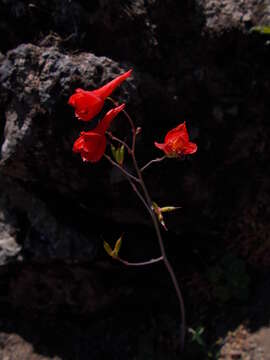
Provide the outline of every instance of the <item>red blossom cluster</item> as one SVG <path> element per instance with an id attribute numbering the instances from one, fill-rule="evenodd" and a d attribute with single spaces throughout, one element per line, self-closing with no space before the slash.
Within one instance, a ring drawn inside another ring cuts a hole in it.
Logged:
<path id="1" fill-rule="evenodd" d="M 76 89 L 74 94 L 70 97 L 68 103 L 74 107 L 76 116 L 79 120 L 86 121 L 92 120 L 101 110 L 107 97 L 109 97 L 114 90 L 126 79 L 131 75 L 132 70 L 129 70 L 97 90 L 92 91 L 88 91 L 81 89 Z M 87 132 L 81 132 L 80 137 L 75 142 L 73 146 L 73 151 L 81 154 L 83 161 L 96 162 L 100 160 L 104 154 L 106 147 L 106 138 L 105 133 L 112 121 L 124 108 L 126 104 L 122 104 L 107 112 L 104 117 L 99 123 L 95 129 Z"/>
<path id="2" fill-rule="evenodd" d="M 93 163 L 99 161 L 103 155 L 126 176 L 132 188 L 147 209 L 151 217 L 156 232 L 161 253 L 160 257 L 141 262 L 130 262 L 123 259 L 119 256 L 119 252 L 122 241 L 122 236 L 118 239 L 113 249 L 108 243 L 104 241 L 104 247 L 107 253 L 113 258 L 128 266 L 143 266 L 163 261 L 170 275 L 179 302 L 182 322 L 181 327 L 180 344 L 182 350 L 184 345 L 185 331 L 185 313 L 183 300 L 177 279 L 167 257 L 162 237 L 159 226 L 159 222 L 166 231 L 167 229 L 163 216 L 163 213 L 174 211 L 180 207 L 170 206 L 160 207 L 151 199 L 143 179 L 142 173 L 147 167 L 153 163 L 161 161 L 167 157 L 174 157 L 179 158 L 185 155 L 192 154 L 197 151 L 197 145 L 189 141 L 189 136 L 185 121 L 167 133 L 163 143 L 154 142 L 155 146 L 164 152 L 165 156 L 150 161 L 140 169 L 136 159 L 135 150 L 136 136 L 140 133 L 140 128 L 136 128 L 132 118 L 124 111 L 125 115 L 129 121 L 132 129 L 132 145 L 131 147 L 124 141 L 107 132 L 111 139 L 121 145 L 117 150 L 112 143 L 111 149 L 114 160 L 109 156 L 105 154 L 106 146 L 106 132 L 110 126 L 114 118 L 125 108 L 125 104 L 121 104 L 108 111 L 102 119 L 94 129 L 90 131 L 81 133 L 78 139 L 74 142 L 73 151 L 80 154 L 83 161 L 91 162 Z M 81 89 L 76 89 L 74 94 L 70 97 L 68 102 L 75 110 L 75 114 L 78 119 L 84 121 L 91 121 L 102 109 L 105 101 L 118 86 L 131 75 L 132 69 L 116 77 L 116 78 L 97 90 L 89 91 Z M 134 168 L 136 175 L 132 174 L 123 167 L 124 155 L 124 149 L 127 149 L 133 161 Z M 140 189 L 136 186 L 139 182 Z M 110 99 L 114 104 L 114 100 Z"/>
<path id="3" fill-rule="evenodd" d="M 109 127 L 111 122 L 118 114 L 120 112 L 125 108 L 125 104 L 123 104 L 109 111 L 108 111 L 104 117 L 95 129 L 91 131 L 87 132 L 81 132 L 80 136 L 75 142 L 73 146 L 73 151 L 81 154 L 83 161 L 96 162 L 100 160 L 104 153 L 106 148 L 106 139 L 105 132 Z"/>
<path id="4" fill-rule="evenodd" d="M 116 78 L 97 90 L 87 91 L 79 88 L 75 90 L 75 94 L 70 97 L 68 103 L 75 108 L 75 114 L 78 119 L 86 122 L 92 120 L 101 110 L 105 101 L 118 86 L 132 74 L 132 69 L 116 77 Z M 73 146 L 73 151 L 81 154 L 83 161 L 96 162 L 100 160 L 105 153 L 106 145 L 106 138 L 105 133 L 109 127 L 112 121 L 124 108 L 126 104 L 122 104 L 107 112 L 103 119 L 99 123 L 95 129 L 87 132 L 81 132 L 80 136 L 75 142 Z M 164 139 L 164 143 L 154 143 L 156 147 L 164 151 L 165 155 L 168 157 L 180 157 L 183 155 L 194 154 L 197 150 L 197 145 L 189 141 L 189 137 L 185 122 L 168 132 Z"/>

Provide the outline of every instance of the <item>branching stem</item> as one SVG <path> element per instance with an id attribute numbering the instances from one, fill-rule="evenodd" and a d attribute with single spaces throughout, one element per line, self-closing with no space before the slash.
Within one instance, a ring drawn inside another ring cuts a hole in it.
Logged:
<path id="1" fill-rule="evenodd" d="M 177 295 L 179 302 L 181 317 L 182 319 L 180 335 L 180 346 L 183 351 L 184 346 L 185 336 L 185 314 L 184 303 L 180 288 L 175 274 L 173 269 L 168 259 L 161 234 L 159 225 L 155 214 L 152 208 L 152 201 L 149 194 L 143 179 L 142 174 L 138 166 L 134 152 L 132 152 L 133 163 L 138 177 L 143 190 L 148 207 L 150 209 L 150 213 L 157 236 L 160 249 L 163 259 L 165 265 L 169 273 Z"/>
<path id="2" fill-rule="evenodd" d="M 131 148 L 127 145 L 128 144 L 117 137 L 112 134 L 111 132 L 107 131 L 106 132 L 106 133 L 111 139 L 116 141 L 122 145 L 126 148 L 129 154 L 131 154 L 132 151 Z"/>
<path id="3" fill-rule="evenodd" d="M 126 176 L 137 182 L 140 182 L 139 179 L 128 172 L 121 166 L 118 163 L 111 159 L 111 157 L 106 154 L 104 154 L 105 158 L 107 158 L 107 159 L 112 165 L 116 167 Z"/>
<path id="4" fill-rule="evenodd" d="M 136 134 L 136 128 L 132 119 L 127 112 L 123 110 L 124 115 L 125 115 L 129 122 L 132 130 L 132 145 L 131 149 L 127 144 L 124 146 L 129 149 L 129 152 L 132 158 L 133 164 L 138 177 L 135 177 L 126 171 L 120 166 L 116 163 L 107 155 L 104 156 L 114 165 L 118 167 L 123 173 L 127 178 L 131 186 L 146 208 L 150 215 L 156 232 L 161 253 L 161 257 L 156 261 L 163 261 L 166 268 L 169 274 L 178 298 L 182 323 L 181 322 L 180 341 L 180 346 L 182 351 L 184 347 L 186 327 L 185 322 L 185 314 L 184 303 L 180 288 L 175 274 L 173 269 L 167 257 L 166 251 L 164 245 L 157 218 L 155 213 L 152 207 L 153 203 L 150 196 L 142 176 L 142 171 L 146 169 L 150 164 L 164 160 L 165 156 L 161 158 L 155 159 L 149 162 L 140 169 L 137 162 L 135 154 Z M 136 181 L 140 184 L 143 191 L 143 196 L 136 186 L 132 180 Z M 131 264 L 122 259 L 118 258 L 123 264 L 127 265 Z M 112 98 L 108 98 L 115 105 L 119 105 Z M 122 140 L 115 138 L 115 140 L 119 141 L 121 144 L 125 144 Z M 156 262 L 154 258 L 149 262 Z M 143 262 L 138 264 L 138 266 L 142 266 Z M 145 263 L 146 265 L 149 261 Z"/>
<path id="5" fill-rule="evenodd" d="M 123 114 L 125 115 L 129 122 L 133 132 L 134 134 L 136 131 L 136 129 L 133 121 L 129 115 L 125 110 L 122 110 Z M 118 102 L 111 98 L 112 97 L 107 97 L 107 100 L 111 101 L 115 106 L 119 106 Z"/>
<path id="6" fill-rule="evenodd" d="M 166 156 L 164 155 L 163 157 L 157 158 L 150 161 L 142 167 L 140 169 L 141 173 L 142 172 L 153 163 L 160 162 L 164 160 L 165 158 L 166 160 Z"/>
<path id="7" fill-rule="evenodd" d="M 161 257 L 148 260 L 149 261 L 139 262 L 131 262 L 121 259 L 123 258 L 118 257 L 114 258 L 117 260 L 124 264 L 124 265 L 129 266 L 137 266 L 137 267 L 141 266 L 150 265 L 159 262 L 163 260 L 163 259 L 162 255 Z"/>

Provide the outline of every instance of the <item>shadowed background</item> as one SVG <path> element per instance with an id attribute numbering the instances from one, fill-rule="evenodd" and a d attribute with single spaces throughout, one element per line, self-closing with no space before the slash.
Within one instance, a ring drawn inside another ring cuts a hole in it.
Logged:
<path id="1" fill-rule="evenodd" d="M 154 200 L 160 205 L 182 206 L 181 210 L 165 218 L 170 231 L 164 235 L 168 252 L 182 286 L 187 308 L 188 326 L 193 328 L 204 327 L 208 351 L 216 352 L 212 345 L 218 338 L 225 339 L 227 331 L 247 321 L 251 332 L 269 323 L 267 304 L 269 285 L 266 280 L 270 263 L 269 190 L 269 98 L 270 82 L 268 37 L 249 31 L 252 26 L 270 24 L 270 9 L 268 1 L 197 0 L 191 1 L 162 0 L 108 1 L 22 1 L 0 0 L 0 182 L 0 301 L 1 305 L 0 336 L 0 358 L 27 360 L 42 359 L 175 359 L 178 355 L 179 316 L 175 296 L 167 275 L 161 264 L 138 270 L 124 268 L 110 260 L 102 248 L 103 239 L 112 243 L 124 230 L 125 236 L 121 253 L 124 258 L 137 261 L 159 256 L 152 226 L 147 214 L 123 178 L 104 159 L 95 165 L 84 163 L 70 150 L 79 132 L 89 126 L 78 122 L 67 102 L 75 88 L 95 89 L 132 67 L 133 75 L 114 94 L 115 99 L 126 102 L 127 109 L 143 132 L 138 137 L 138 160 L 141 165 L 162 154 L 153 145 L 154 141 L 162 141 L 167 131 L 185 120 L 192 140 L 198 144 L 198 152 L 184 161 L 167 160 L 146 170 L 145 177 Z M 186 351 L 186 359 L 207 358 L 204 348 L 189 336 Z M 114 121 L 113 129 L 124 138 L 129 129 L 122 115 Z"/>

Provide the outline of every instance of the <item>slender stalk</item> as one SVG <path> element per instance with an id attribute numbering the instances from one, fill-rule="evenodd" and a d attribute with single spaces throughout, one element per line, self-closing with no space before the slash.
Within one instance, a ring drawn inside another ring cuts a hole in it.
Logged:
<path id="1" fill-rule="evenodd" d="M 163 256 L 156 258 L 148 260 L 149 261 L 139 262 L 131 262 L 124 260 L 123 259 L 119 257 L 115 257 L 115 259 L 119 261 L 125 265 L 128 266 L 137 266 L 137 267 L 141 266 L 150 265 L 159 262 L 163 260 Z"/>
<path id="2" fill-rule="evenodd" d="M 119 168 L 127 178 L 130 184 L 137 195 L 145 206 L 151 217 L 156 233 L 161 253 L 161 259 L 164 263 L 170 276 L 172 282 L 178 299 L 179 303 L 180 312 L 182 320 L 180 335 L 180 346 L 182 351 L 184 347 L 186 327 L 185 312 L 184 303 L 182 295 L 176 276 L 172 267 L 168 259 L 161 234 L 160 229 L 156 215 L 152 207 L 153 202 L 152 201 L 142 176 L 142 171 L 148 167 L 152 162 L 162 161 L 164 157 L 159 159 L 160 160 L 155 159 L 144 166 L 140 169 L 137 162 L 135 154 L 136 134 L 136 128 L 132 119 L 127 112 L 123 110 L 124 115 L 126 116 L 130 124 L 132 131 L 132 145 L 130 154 L 132 158 L 133 164 L 137 174 L 137 177 L 135 177 L 126 171 L 120 166 L 112 160 L 109 156 L 105 155 L 106 157 L 111 163 Z M 144 197 L 140 192 L 135 185 L 132 180 L 135 180 L 139 182 L 143 191 Z M 119 105 L 112 98 L 108 98 L 115 105 Z"/>
<path id="3" fill-rule="evenodd" d="M 111 159 L 107 154 L 104 154 L 105 158 L 107 158 L 107 159 L 110 163 L 118 168 L 123 174 L 129 178 L 130 178 L 137 182 L 140 182 L 139 179 L 128 172 L 121 166 L 116 162 Z"/>
<path id="4" fill-rule="evenodd" d="M 133 162 L 141 185 L 144 192 L 147 203 L 150 209 L 150 213 L 153 223 L 157 236 L 160 248 L 164 263 L 169 273 L 177 295 L 179 301 L 180 311 L 182 319 L 182 325 L 180 335 L 180 344 L 182 350 L 184 348 L 185 334 L 186 329 L 185 320 L 185 314 L 184 303 L 179 285 L 173 269 L 167 257 L 164 245 L 159 226 L 156 216 L 152 209 L 152 201 L 150 197 L 139 168 L 134 154 L 133 155 Z"/>
<path id="5" fill-rule="evenodd" d="M 153 163 L 158 162 L 159 162 L 163 161 L 166 157 L 165 154 L 163 157 L 157 158 L 150 161 L 142 167 L 140 169 L 141 173 L 142 172 Z"/>
<path id="6" fill-rule="evenodd" d="M 124 169 L 121 167 L 115 162 L 106 154 L 104 154 L 105 158 L 111 163 L 114 165 L 116 164 L 118 168 L 123 172 L 123 174 L 127 179 L 131 186 L 133 190 L 142 202 L 146 208 L 149 213 L 151 214 L 151 211 L 148 206 L 144 198 L 141 194 L 137 187 L 136 186 L 132 181 L 131 179 L 135 178 L 134 177 L 129 173 L 125 171 L 122 171 Z M 135 179 L 139 182 L 139 179 L 136 178 Z"/>
<path id="7" fill-rule="evenodd" d="M 136 186 L 131 180 L 132 179 L 128 178 L 127 179 L 129 182 L 134 191 L 140 199 L 146 208 L 147 210 L 150 214 L 151 216 L 151 209 L 149 208 L 147 203 Z"/>
<path id="8" fill-rule="evenodd" d="M 168 259 L 161 234 L 159 225 L 155 214 L 152 207 L 153 203 L 149 194 L 143 178 L 142 173 L 137 163 L 135 153 L 136 131 L 133 131 L 132 150 L 131 154 L 133 162 L 134 167 L 136 171 L 139 181 L 144 193 L 146 201 L 146 206 L 151 216 L 156 233 L 160 249 L 164 264 L 168 271 L 175 289 L 179 303 L 180 311 L 181 316 L 182 320 L 180 335 L 180 345 L 182 351 L 184 347 L 186 327 L 185 312 L 184 302 L 182 295 L 176 276 L 172 267 Z M 132 129 L 136 129 L 132 120 L 129 115 L 129 118 L 132 123 Z"/>

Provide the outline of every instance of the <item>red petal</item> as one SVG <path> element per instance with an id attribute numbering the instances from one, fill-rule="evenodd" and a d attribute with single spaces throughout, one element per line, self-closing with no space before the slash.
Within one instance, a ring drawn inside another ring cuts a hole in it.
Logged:
<path id="1" fill-rule="evenodd" d="M 167 156 L 168 154 L 169 156 L 170 150 L 167 144 L 163 143 L 164 144 L 155 142 L 154 141 L 154 145 L 161 150 L 164 151 L 164 152 Z"/>
<path id="2" fill-rule="evenodd" d="M 197 145 L 194 143 L 190 142 L 184 145 L 186 146 L 183 149 L 183 154 L 185 154 L 186 155 L 195 153 L 197 150 Z"/>
<path id="3" fill-rule="evenodd" d="M 76 94 L 74 94 L 71 96 L 70 97 L 68 101 L 68 104 L 74 107 L 75 107 L 75 104 Z"/>
<path id="4" fill-rule="evenodd" d="M 80 88 L 78 88 L 74 91 L 77 93 L 81 93 L 86 91 Z"/>
<path id="5" fill-rule="evenodd" d="M 106 148 L 106 139 L 105 135 L 98 134 L 93 131 L 88 131 L 90 132 L 82 132 L 80 136 L 75 142 L 73 146 L 73 151 L 76 152 L 80 152 L 83 161 L 96 162 L 100 160 L 104 153 Z"/>
<path id="6" fill-rule="evenodd" d="M 89 121 L 90 120 L 100 112 L 105 102 L 98 97 L 93 94 L 93 92 L 87 91 L 80 89 L 76 89 L 76 93 L 72 95 L 69 99 L 68 103 L 75 108 L 75 115 L 81 120 L 85 121 Z"/>
<path id="7" fill-rule="evenodd" d="M 175 128 L 169 131 L 165 137 L 165 143 L 170 141 L 171 138 L 176 136 L 177 135 L 182 138 L 185 142 L 188 142 L 189 140 L 189 136 L 186 127 L 186 122 L 185 122 L 183 123 L 182 123 Z"/>
<path id="8" fill-rule="evenodd" d="M 100 160 L 104 154 L 106 147 L 106 137 L 98 134 L 96 134 L 100 136 L 98 137 L 92 137 L 91 141 L 89 141 L 89 137 L 86 142 L 87 146 L 84 148 L 87 149 L 87 150 L 84 155 L 85 158 L 83 159 L 86 161 L 92 162 L 96 162 Z"/>
<path id="9" fill-rule="evenodd" d="M 87 147 L 88 142 L 98 142 L 103 135 L 102 135 L 98 133 L 97 134 L 95 130 L 94 131 L 82 132 L 81 131 L 81 136 L 84 140 L 85 145 L 83 146 L 86 147 Z"/>
<path id="10" fill-rule="evenodd" d="M 165 144 L 161 143 L 154 142 L 154 145 L 158 148 L 162 150 L 164 149 Z"/>
<path id="11" fill-rule="evenodd" d="M 74 142 L 73 147 L 73 152 L 80 152 L 83 148 L 84 142 L 84 138 L 81 136 Z"/>
<path id="12" fill-rule="evenodd" d="M 106 113 L 104 117 L 100 122 L 96 128 L 95 131 L 101 134 L 104 134 L 109 127 L 113 119 L 124 109 L 125 105 L 126 104 L 123 104 L 110 110 Z"/>
<path id="13" fill-rule="evenodd" d="M 130 69 L 130 70 L 120 75 L 113 80 L 108 83 L 102 87 L 98 89 L 93 91 L 94 95 L 98 96 L 99 97 L 104 100 L 116 89 L 119 85 L 131 75 L 132 71 L 132 69 Z"/>

